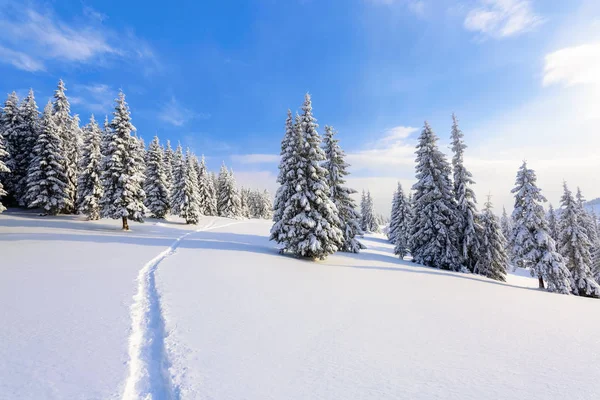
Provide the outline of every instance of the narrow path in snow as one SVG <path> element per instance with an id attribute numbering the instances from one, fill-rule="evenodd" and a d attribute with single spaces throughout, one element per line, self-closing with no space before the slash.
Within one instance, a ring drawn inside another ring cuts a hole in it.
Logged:
<path id="1" fill-rule="evenodd" d="M 165 259 L 175 253 L 182 241 L 192 234 L 228 226 L 240 223 L 240 221 L 218 225 L 214 220 L 200 229 L 186 233 L 175 240 L 172 245 L 143 266 L 138 275 L 137 279 L 138 289 L 131 310 L 132 330 L 129 340 L 129 372 L 122 400 L 154 399 L 178 399 L 178 388 L 174 387 L 169 370 L 169 363 L 165 347 L 165 325 L 160 302 L 160 296 L 156 288 L 155 273 L 160 263 Z"/>

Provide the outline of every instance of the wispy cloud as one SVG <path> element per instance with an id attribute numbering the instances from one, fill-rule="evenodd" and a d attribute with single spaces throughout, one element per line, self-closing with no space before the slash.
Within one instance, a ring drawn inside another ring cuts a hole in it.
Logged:
<path id="1" fill-rule="evenodd" d="M 5 6 L 0 12 L 0 52 L 2 61 L 23 70 L 32 72 L 46 70 L 49 62 L 88 64 L 94 62 L 98 64 L 105 61 L 117 59 L 132 60 L 141 57 L 149 57 L 147 49 L 141 54 L 139 49 L 147 48 L 148 44 L 130 34 L 121 34 L 101 24 L 106 17 L 88 7 L 84 9 L 83 16 L 76 21 L 67 21 L 60 18 L 50 10 L 40 11 L 31 7 L 21 6 Z"/>
<path id="2" fill-rule="evenodd" d="M 594 42 L 561 49 L 546 55 L 545 62 L 543 80 L 544 86 L 555 84 L 562 84 L 565 86 L 571 86 L 579 84 L 600 84 L 600 42 Z"/>
<path id="3" fill-rule="evenodd" d="M 192 119 L 208 119 L 212 116 L 209 113 L 195 112 L 181 105 L 173 95 L 169 102 L 162 105 L 158 115 L 159 119 L 165 122 L 178 127 L 182 126 Z"/>
<path id="4" fill-rule="evenodd" d="M 504 38 L 518 35 L 522 33 L 533 29 L 543 22 L 543 18 L 535 13 L 530 0 L 480 0 L 478 7 L 472 9 L 468 12 L 464 21 L 464 26 L 467 30 L 477 32 L 483 35 L 498 38 Z"/>
<path id="5" fill-rule="evenodd" d="M 113 106 L 113 101 L 116 96 L 117 91 L 108 85 L 97 83 L 95 84 L 75 84 L 70 90 L 72 94 L 69 97 L 71 104 L 79 106 L 99 115 L 108 114 Z"/>
<path id="6" fill-rule="evenodd" d="M 280 161 L 280 156 L 275 154 L 246 154 L 242 155 L 232 155 L 230 159 L 234 162 L 242 164 L 255 164 L 276 163 Z"/>

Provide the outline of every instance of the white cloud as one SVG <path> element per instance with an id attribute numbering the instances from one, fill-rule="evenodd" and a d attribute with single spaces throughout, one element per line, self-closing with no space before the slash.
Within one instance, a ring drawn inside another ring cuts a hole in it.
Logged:
<path id="1" fill-rule="evenodd" d="M 105 17 L 89 8 L 85 8 L 83 19 L 76 22 L 63 20 L 50 11 L 40 12 L 33 8 L 5 6 L 0 12 L 0 55 L 0 60 L 26 71 L 36 71 L 45 70 L 48 62 L 85 64 L 94 62 L 98 64 L 111 59 L 135 59 L 148 54 L 140 54 L 139 49 L 145 49 L 148 45 L 130 34 L 116 32 L 101 24 Z"/>
<path id="2" fill-rule="evenodd" d="M 231 157 L 232 161 L 242 164 L 251 164 L 278 163 L 280 159 L 280 156 L 275 154 L 246 154 L 242 155 L 232 155 Z"/>
<path id="3" fill-rule="evenodd" d="M 185 107 L 178 102 L 173 95 L 168 103 L 162 105 L 161 110 L 158 115 L 159 119 L 172 125 L 177 126 L 182 126 L 192 119 L 208 119 L 212 116 L 207 113 L 197 113 Z"/>
<path id="4" fill-rule="evenodd" d="M 479 0 L 480 6 L 469 11 L 464 21 L 464 27 L 468 30 L 478 32 L 484 35 L 499 38 L 515 36 L 524 32 L 531 30 L 543 22 L 543 18 L 534 13 L 530 0 Z"/>
<path id="5" fill-rule="evenodd" d="M 600 42 L 590 43 L 564 48 L 548 54 L 545 59 L 543 82 L 544 86 L 555 84 L 562 84 L 565 86 L 571 86 L 579 84 L 600 84 Z"/>

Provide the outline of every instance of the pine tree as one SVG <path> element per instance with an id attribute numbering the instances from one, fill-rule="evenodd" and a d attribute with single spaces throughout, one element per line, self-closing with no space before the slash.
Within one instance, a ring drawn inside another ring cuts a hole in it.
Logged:
<path id="1" fill-rule="evenodd" d="M 218 180 L 219 184 L 217 206 L 219 216 L 230 218 L 237 218 L 241 216 L 241 203 L 239 194 L 237 190 L 235 181 L 232 171 L 228 171 L 224 164 L 222 164 Z"/>
<path id="2" fill-rule="evenodd" d="M 274 240 L 278 242 L 287 236 L 286 230 L 289 226 L 282 219 L 287 203 L 291 197 L 295 194 L 295 187 L 292 186 L 296 178 L 296 165 L 298 164 L 299 148 L 301 133 L 300 115 L 296 114 L 295 124 L 292 120 L 291 110 L 288 109 L 285 125 L 285 132 L 281 144 L 279 171 L 277 182 L 280 185 L 276 192 L 273 210 L 273 224 L 270 234 L 270 240 Z"/>
<path id="3" fill-rule="evenodd" d="M 198 191 L 199 204 L 202 215 L 215 216 L 217 215 L 215 195 L 211 177 L 207 170 L 204 156 L 202 156 L 200 162 L 199 168 Z"/>
<path id="4" fill-rule="evenodd" d="M 216 180 L 217 180 L 213 172 L 207 173 L 207 178 L 206 180 L 208 196 L 207 197 L 207 202 L 205 205 L 205 215 L 212 216 L 218 216 L 217 201 L 217 189 L 215 185 Z"/>
<path id="5" fill-rule="evenodd" d="M 137 139 L 130 134 L 136 129 L 131 122 L 130 112 L 124 94 L 120 92 L 116 101 L 114 116 L 110 126 L 110 140 L 107 144 L 107 149 L 103 161 L 102 179 L 104 192 L 101 202 L 101 216 L 116 219 L 121 218 L 123 230 L 129 230 L 128 220 L 143 222 L 143 218 L 147 210 L 144 205 L 145 194 L 142 188 L 145 178 L 139 156 L 139 144 Z"/>
<path id="6" fill-rule="evenodd" d="M 575 293 L 582 296 L 595 297 L 600 297 L 600 285 L 596 282 L 591 269 L 592 265 L 592 258 L 590 252 L 592 245 L 587 235 L 584 221 L 586 217 L 582 212 L 586 212 L 578 204 L 564 181 L 563 185 L 564 193 L 561 199 L 562 210 L 560 215 L 559 246 L 560 253 L 565 259 L 566 265 L 572 275 L 575 286 Z"/>
<path id="7" fill-rule="evenodd" d="M 377 233 L 380 231 L 378 222 L 374 212 L 373 205 L 373 201 L 369 190 L 365 193 L 363 189 L 363 197 L 361 201 L 361 207 L 360 226 L 362 231 L 365 232 Z"/>
<path id="8" fill-rule="evenodd" d="M 19 107 L 19 99 L 14 91 L 8 97 L 4 104 L 0 118 L 0 134 L 4 137 L 6 150 L 8 155 L 5 161 L 6 168 L 11 171 L 10 174 L 4 172 L 3 178 L 6 190 L 9 197 L 8 202 L 17 204 L 20 197 L 21 190 L 19 184 L 22 178 L 26 178 L 26 171 L 19 170 L 21 164 L 18 159 L 24 154 L 22 143 L 22 138 L 19 132 L 19 128 L 21 125 Z"/>
<path id="9" fill-rule="evenodd" d="M 397 212 L 395 216 L 396 220 L 395 225 L 395 238 L 394 242 L 396 245 L 394 251 L 394 253 L 402 259 L 409 253 L 412 213 L 411 215 L 409 200 L 405 197 L 403 189 L 400 183 L 398 183 L 396 202 L 397 200 Z"/>
<path id="10" fill-rule="evenodd" d="M 250 190 L 245 188 L 242 188 L 240 192 L 240 204 L 241 216 L 244 218 L 251 218 L 252 214 L 251 213 L 251 198 L 252 194 Z"/>
<path id="11" fill-rule="evenodd" d="M 552 205 L 553 204 L 549 204 L 549 209 L 547 215 L 548 228 L 549 232 L 548 232 L 553 240 L 557 243 L 559 243 L 559 230 L 558 223 L 555 211 Z"/>
<path id="12" fill-rule="evenodd" d="M 438 149 L 437 143 L 438 139 L 426 121 L 417 146 L 416 173 L 417 183 L 414 184 L 413 210 L 414 214 L 411 229 L 410 239 L 413 261 L 429 266 L 456 271 L 460 271 L 463 267 L 459 238 L 460 231 L 456 205 L 450 180 L 451 169 L 444 154 Z"/>
<path id="13" fill-rule="evenodd" d="M 399 192 L 401 185 L 398 181 L 398 187 L 394 193 L 392 200 L 392 204 L 390 216 L 390 223 L 389 223 L 387 236 L 389 241 L 394 244 L 396 243 L 397 233 L 397 228 L 399 224 L 400 214 L 400 205 Z"/>
<path id="14" fill-rule="evenodd" d="M 253 218 L 272 219 L 272 212 L 273 206 L 269 192 L 267 190 L 261 191 L 263 192 L 257 191 L 253 193 L 254 203 Z"/>
<path id="15" fill-rule="evenodd" d="M 482 232 L 478 249 L 479 253 L 476 264 L 474 266 L 474 273 L 499 281 L 506 281 L 506 276 L 508 261 L 508 257 L 506 251 L 506 241 L 504 237 L 497 217 L 493 214 L 490 196 L 488 196 L 488 200 L 485 204 L 484 210 L 481 216 Z"/>
<path id="16" fill-rule="evenodd" d="M 330 189 L 327 183 L 327 171 L 321 164 L 326 158 L 321 146 L 321 140 L 317 130 L 316 120 L 313 116 L 310 94 L 306 94 L 302 109 L 303 113 L 299 121 L 300 133 L 296 169 L 297 174 L 290 183 L 296 192 L 288 199 L 282 218 L 286 227 L 286 236 L 277 238 L 278 243 L 285 245 L 283 250 L 302 257 L 323 259 L 328 255 L 333 253 L 342 247 L 344 238 L 343 233 L 339 228 L 340 223 L 336 208 L 330 198 Z"/>
<path id="17" fill-rule="evenodd" d="M 360 217 L 355 208 L 355 202 L 351 196 L 358 191 L 343 185 L 346 183 L 345 177 L 349 174 L 347 169 L 350 165 L 344 161 L 345 154 L 339 145 L 339 140 L 333 136 L 337 133 L 331 126 L 326 126 L 323 142 L 326 159 L 323 166 L 327 171 L 327 183 L 330 189 L 330 198 L 336 207 L 340 223 L 339 227 L 343 234 L 343 242 L 341 250 L 347 252 L 357 253 L 362 249 L 367 248 L 355 237 L 362 234 L 360 227 Z"/>
<path id="18" fill-rule="evenodd" d="M 458 121 L 455 115 L 452 115 L 453 123 L 451 136 L 452 144 L 452 150 L 454 154 L 452 161 L 454 177 L 454 196 L 457 206 L 459 230 L 459 236 L 458 241 L 462 257 L 467 268 L 471 271 L 473 271 L 480 253 L 478 249 L 479 243 L 479 238 L 482 233 L 482 229 L 477 220 L 478 212 L 476 206 L 476 199 L 475 194 L 471 187 L 475 183 L 472 178 L 472 174 L 464 167 L 464 152 L 467 147 L 463 139 L 464 135 L 458 126 Z"/>
<path id="19" fill-rule="evenodd" d="M 174 162 L 174 153 L 169 140 L 167 140 L 166 145 L 163 156 L 165 173 L 167 181 L 167 188 L 171 191 L 173 186 L 174 178 L 173 166 Z"/>
<path id="20" fill-rule="evenodd" d="M 67 189 L 68 185 L 68 178 L 65 167 L 63 144 L 59 131 L 56 126 L 51 103 L 48 103 L 44 110 L 40 131 L 33 150 L 33 157 L 28 171 L 27 192 L 27 199 L 29 199 L 29 207 L 37 207 L 41 208 L 51 215 L 55 215 L 66 209 L 71 209 L 73 205 Z"/>
<path id="21" fill-rule="evenodd" d="M 166 169 L 167 164 L 163 157 L 163 151 L 159 143 L 159 139 L 156 135 L 148 148 L 146 166 L 144 190 L 146 194 L 146 205 L 153 218 L 164 219 L 168 213 L 170 208 L 170 194 L 168 186 L 169 184 Z"/>
<path id="22" fill-rule="evenodd" d="M 187 224 L 197 224 L 200 217 L 200 210 L 198 202 L 198 194 L 197 175 L 194 158 L 188 148 L 182 165 L 178 168 L 173 193 L 173 209 L 180 217 L 184 218 Z"/>
<path id="23" fill-rule="evenodd" d="M 537 178 L 535 172 L 527 167 L 528 163 L 524 162 L 518 171 L 515 186 L 512 190 L 515 196 L 515 204 L 512 216 L 514 223 L 512 242 L 512 252 L 517 266 L 524 268 L 530 268 L 531 275 L 538 277 L 540 288 L 544 288 L 544 279 L 547 283 L 548 291 L 569 294 L 572 289 L 572 279 L 569 271 L 566 267 L 562 256 L 556 252 L 556 246 L 554 240 L 550 237 L 542 203 L 546 201 L 537 185 Z"/>
<path id="24" fill-rule="evenodd" d="M 102 181 L 100 175 L 102 160 L 102 156 L 100 150 L 102 133 L 92 114 L 89 124 L 84 128 L 84 144 L 81 158 L 80 173 L 78 180 L 78 198 L 79 212 L 87 216 L 89 220 L 98 220 L 100 217 L 100 203 L 103 193 Z"/>
<path id="25" fill-rule="evenodd" d="M 173 181 L 171 186 L 170 195 L 171 212 L 175 215 L 179 215 L 181 212 L 180 206 L 184 201 L 183 197 L 184 193 L 185 179 L 185 162 L 182 147 L 179 142 L 178 145 L 174 153 L 172 161 Z"/>
<path id="26" fill-rule="evenodd" d="M 576 201 L 579 212 L 581 216 L 581 220 L 583 227 L 586 231 L 588 238 L 592 245 L 598 243 L 598 233 L 596 225 L 597 225 L 592 216 L 585 208 L 585 203 L 586 201 L 582 193 L 580 188 L 578 186 L 576 196 Z"/>
<path id="27" fill-rule="evenodd" d="M 0 129 L 0 199 L 8 194 L 4 189 L 2 182 L 4 175 L 10 173 L 10 169 L 6 165 L 4 161 L 6 159 L 9 157 L 9 153 L 6 151 L 5 140 L 2 134 L 2 132 Z M 0 213 L 6 210 L 1 201 L 0 203 Z"/>
<path id="28" fill-rule="evenodd" d="M 101 145 L 100 147 L 102 156 L 105 157 L 108 152 L 108 148 L 111 141 L 112 132 L 111 130 L 109 121 L 108 116 L 105 116 L 102 133 L 101 140 Z"/>
<path id="29" fill-rule="evenodd" d="M 15 186 L 15 197 L 19 206 L 26 207 L 28 202 L 26 198 L 27 186 L 27 175 L 31 161 L 36 140 L 39 133 L 40 117 L 33 91 L 31 88 L 28 94 L 19 107 L 19 114 L 17 130 L 18 144 L 15 146 L 18 151 L 15 155 L 13 162 L 13 171 Z"/>

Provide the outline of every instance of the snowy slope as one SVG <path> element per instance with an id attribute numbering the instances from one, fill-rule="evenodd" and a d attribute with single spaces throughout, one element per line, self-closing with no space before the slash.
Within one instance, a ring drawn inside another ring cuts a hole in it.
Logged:
<path id="1" fill-rule="evenodd" d="M 0 217 L 0 398 L 43 399 L 171 398 L 192 399 L 498 399 L 597 399 L 597 380 L 600 375 L 600 301 L 536 291 L 537 280 L 512 274 L 505 285 L 476 276 L 439 271 L 396 260 L 387 241 L 375 236 L 366 239 L 369 250 L 357 255 L 337 254 L 322 262 L 313 263 L 279 255 L 268 238 L 269 222 L 205 218 L 195 228 L 174 222 L 132 224 L 133 232 L 118 231 L 119 221 L 82 222 L 76 217 L 39 217 L 29 214 L 4 213 Z"/>

